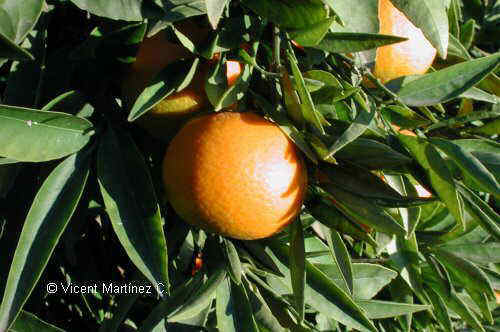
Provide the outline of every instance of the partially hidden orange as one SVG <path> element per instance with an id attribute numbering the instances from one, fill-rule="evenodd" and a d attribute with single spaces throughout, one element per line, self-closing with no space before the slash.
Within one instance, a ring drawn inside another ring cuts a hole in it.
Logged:
<path id="1" fill-rule="evenodd" d="M 380 26 L 380 34 L 393 35 L 409 38 L 407 41 L 379 47 L 376 52 L 374 75 L 384 83 L 399 77 L 409 75 L 424 74 L 430 67 L 436 55 L 437 51 L 424 36 L 421 30 L 411 23 L 406 16 L 393 5 L 390 0 L 379 0 L 378 5 L 378 15 Z"/>
<path id="2" fill-rule="evenodd" d="M 283 229 L 300 212 L 307 185 L 307 171 L 296 147 L 276 125 L 253 113 L 220 112 L 202 116 L 192 119 L 178 132 L 171 142 L 166 152 L 163 163 L 163 178 L 167 196 L 174 210 L 187 222 L 202 229 L 236 239 L 252 240 L 268 237 Z"/>

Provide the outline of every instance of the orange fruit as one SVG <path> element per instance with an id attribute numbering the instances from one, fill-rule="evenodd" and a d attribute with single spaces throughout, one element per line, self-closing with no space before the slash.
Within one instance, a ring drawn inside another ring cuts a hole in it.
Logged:
<path id="1" fill-rule="evenodd" d="M 500 290 L 495 290 L 496 299 L 496 303 L 499 304 L 500 304 Z"/>
<path id="2" fill-rule="evenodd" d="M 379 47 L 376 52 L 374 75 L 384 83 L 399 77 L 408 75 L 423 74 L 429 69 L 436 55 L 436 50 L 425 37 L 420 29 L 416 27 L 408 20 L 404 14 L 394 7 L 390 0 L 379 0 L 378 5 L 378 15 L 380 26 L 380 34 L 394 35 L 408 38 L 407 41 Z"/>
<path id="3" fill-rule="evenodd" d="M 299 213 L 306 190 L 307 174 L 305 166 L 295 146 L 276 125 L 253 113 L 221 112 L 198 117 L 188 121 L 172 140 L 166 152 L 163 163 L 163 178 L 167 196 L 174 210 L 188 223 L 211 232 L 238 239 L 250 240 L 268 237 L 283 229 Z"/>

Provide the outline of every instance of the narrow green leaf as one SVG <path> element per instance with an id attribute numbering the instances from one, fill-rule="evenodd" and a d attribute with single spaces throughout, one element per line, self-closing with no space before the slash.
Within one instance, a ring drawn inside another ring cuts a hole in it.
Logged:
<path id="1" fill-rule="evenodd" d="M 466 208 L 470 208 L 473 215 L 477 216 L 476 220 L 480 224 L 482 228 L 489 232 L 497 241 L 500 241 L 500 216 L 485 202 L 479 197 L 475 193 L 464 186 L 460 185 L 458 188 L 460 192 L 465 198 L 467 202 Z"/>
<path id="2" fill-rule="evenodd" d="M 237 313 L 235 309 L 234 302 L 235 298 L 232 294 L 231 279 L 226 278 L 221 282 L 217 288 L 216 293 L 216 308 L 217 326 L 220 331 L 237 332 L 237 326 L 238 328 L 237 319 Z"/>
<path id="3" fill-rule="evenodd" d="M 167 263 L 167 250 L 160 212 L 152 182 L 147 166 L 140 152 L 129 135 L 123 132 L 117 131 L 110 127 L 104 135 L 99 148 L 97 165 L 98 169 L 98 179 L 107 212 L 110 217 L 113 228 L 126 252 L 131 260 L 153 285 L 160 285 L 168 292 L 169 286 Z"/>
<path id="4" fill-rule="evenodd" d="M 5 165 L 19 163 L 19 161 L 17 160 L 8 158 L 0 157 L 0 165 Z"/>
<path id="5" fill-rule="evenodd" d="M 4 105 L 0 105 L 0 120 L 2 123 L 2 129 L 0 132 L 0 139 L 3 143 L 0 147 L 0 155 L 20 161 L 39 162 L 60 158 L 80 150 L 88 143 L 93 132 L 91 123 L 87 120 L 64 113 L 50 112 L 44 112 L 32 109 Z"/>
<path id="6" fill-rule="evenodd" d="M 398 95 L 403 102 L 409 106 L 427 106 L 445 102 L 454 99 L 478 83 L 487 76 L 492 73 L 500 62 L 500 54 L 497 54 L 457 64 L 435 72 L 416 77 L 410 77 L 397 79 L 388 83 L 388 88 Z"/>
<path id="7" fill-rule="evenodd" d="M 172 23 L 178 21 L 180 21 L 193 16 L 206 15 L 206 0 L 183 0 L 181 1 L 160 1 L 164 6 L 165 15 L 161 19 L 162 23 Z"/>
<path id="8" fill-rule="evenodd" d="M 306 302 L 319 311 L 343 324 L 347 325 L 362 331 L 377 331 L 372 322 L 368 319 L 364 313 L 355 303 L 350 296 L 339 287 L 322 272 L 312 264 L 306 261 L 305 265 L 307 278 L 305 290 L 305 296 Z M 285 270 L 289 260 L 288 254 L 289 249 L 275 240 L 269 243 L 272 250 L 278 257 L 281 269 Z M 290 274 L 286 271 L 283 271 L 285 275 Z"/>
<path id="9" fill-rule="evenodd" d="M 358 114 L 354 121 L 348 128 L 335 142 L 329 149 L 327 157 L 333 156 L 336 152 L 340 150 L 345 146 L 356 139 L 364 133 L 370 125 L 375 116 L 375 112 L 368 112 L 364 110 L 359 110 Z"/>
<path id="10" fill-rule="evenodd" d="M 289 0 L 285 2 L 274 0 L 245 0 L 241 2 L 260 16 L 285 28 L 299 29 L 310 26 L 323 20 L 327 17 L 327 10 L 321 2 L 309 0 Z"/>
<path id="11" fill-rule="evenodd" d="M 356 303 L 366 312 L 367 316 L 371 319 L 378 319 L 389 318 L 408 314 L 430 309 L 431 307 L 428 305 L 421 305 L 402 303 L 384 301 L 376 300 L 357 300 Z"/>
<path id="12" fill-rule="evenodd" d="M 140 117 L 172 93 L 177 92 L 185 88 L 190 83 L 194 76 L 198 67 L 199 62 L 199 58 L 188 60 L 179 60 L 169 65 L 154 77 L 152 81 L 139 96 L 132 107 L 127 121 L 133 121 Z"/>
<path id="13" fill-rule="evenodd" d="M 165 317 L 182 307 L 188 300 L 191 295 L 202 286 L 202 273 L 197 273 L 193 278 L 189 278 L 179 286 L 177 286 L 169 297 L 164 299 L 157 305 L 151 311 L 138 330 L 138 332 L 151 332 L 159 323 L 163 321 Z"/>
<path id="14" fill-rule="evenodd" d="M 230 276 L 238 286 L 241 282 L 242 272 L 242 268 L 240 260 L 236 249 L 234 245 L 231 240 L 224 238 L 223 242 L 225 253 L 228 259 L 229 265 L 228 271 Z"/>
<path id="15" fill-rule="evenodd" d="M 463 172 L 469 176 L 486 192 L 493 194 L 498 199 L 500 199 L 500 186 L 493 175 L 488 170 L 476 157 L 451 141 L 436 138 L 429 141 L 436 146 L 455 162 Z"/>
<path id="16" fill-rule="evenodd" d="M 335 53 L 350 53 L 368 50 L 383 46 L 408 40 L 406 38 L 389 35 L 370 33 L 339 32 L 338 32 L 331 32 L 326 34 L 319 44 L 315 45 L 308 45 L 324 51 Z"/>
<path id="17" fill-rule="evenodd" d="M 372 298 L 393 280 L 398 274 L 394 271 L 380 265 L 365 263 L 352 263 L 353 271 L 353 292 L 352 294 L 353 298 L 361 300 L 368 300 Z M 314 264 L 332 280 L 340 286 L 342 284 L 341 280 L 342 278 L 340 270 L 332 265 L 318 264 Z"/>
<path id="18" fill-rule="evenodd" d="M 85 11 L 87 11 L 95 15 L 108 18 L 115 20 L 136 21 L 143 21 L 144 4 L 140 1 L 135 0 L 119 1 L 119 2 L 103 0 L 71 0 L 76 6 Z"/>
<path id="19" fill-rule="evenodd" d="M 0 32 L 0 59 L 8 59 L 18 61 L 25 61 L 34 60 L 33 56 L 30 52 L 14 43 Z"/>
<path id="20" fill-rule="evenodd" d="M 407 231 L 382 208 L 358 196 L 352 194 L 336 186 L 329 183 L 321 184 L 321 187 L 332 196 L 334 205 L 346 216 L 356 222 L 367 225 L 378 231 L 390 234 L 395 234 L 405 236 Z"/>
<path id="21" fill-rule="evenodd" d="M 417 113 L 413 111 L 409 108 L 405 108 L 400 106 L 392 105 L 382 108 L 381 113 L 384 117 L 389 122 L 398 126 L 402 129 L 413 129 L 417 127 L 426 125 L 430 123 L 429 120 L 421 116 Z"/>
<path id="22" fill-rule="evenodd" d="M 460 200 L 452 177 L 444 161 L 434 147 L 425 140 L 403 135 L 398 135 L 398 138 L 414 157 L 423 168 L 427 175 L 434 189 L 439 197 L 446 205 L 450 212 L 454 217 L 458 224 L 464 225 L 463 217 L 462 204 L 461 200 Z"/>
<path id="23" fill-rule="evenodd" d="M 492 287 L 485 273 L 474 264 L 467 260 L 459 257 L 438 247 L 433 249 L 433 252 L 443 265 L 447 267 L 449 271 L 456 279 L 460 281 L 470 294 L 474 291 L 481 293 L 485 293 L 491 300 L 495 299 L 495 295 Z"/>
<path id="24" fill-rule="evenodd" d="M 442 297 L 436 291 L 429 287 L 426 288 L 427 291 L 426 293 L 430 300 L 433 307 L 433 312 L 436 317 L 437 321 L 446 332 L 453 332 L 453 328 L 450 316 L 448 311 L 447 306 Z"/>
<path id="25" fill-rule="evenodd" d="M 229 4 L 229 0 L 205 0 L 207 13 L 209 21 L 211 25 L 214 30 L 216 29 L 221 18 L 225 7 Z"/>
<path id="26" fill-rule="evenodd" d="M 499 102 L 499 97 L 496 96 L 492 94 L 490 94 L 478 88 L 474 87 L 472 87 L 464 92 L 458 97 L 462 98 L 466 98 L 478 101 L 481 101 L 489 103 L 496 104 Z"/>
<path id="27" fill-rule="evenodd" d="M 252 307 L 253 313 L 254 318 L 258 325 L 261 329 L 263 328 L 270 332 L 285 332 L 285 329 L 281 325 L 277 318 L 273 314 L 271 310 L 268 305 L 259 291 L 259 289 L 255 287 L 250 290 L 250 285 L 246 283 L 247 287 L 246 288 L 250 303 Z"/>
<path id="28" fill-rule="evenodd" d="M 310 26 L 301 29 L 293 30 L 289 31 L 290 38 L 300 45 L 304 47 L 314 46 L 321 42 L 321 41 L 325 36 L 336 19 L 335 17 L 331 17 Z"/>
<path id="29" fill-rule="evenodd" d="M 346 246 L 338 232 L 334 230 L 330 230 L 329 234 L 327 236 L 327 242 L 330 249 L 330 253 L 334 262 L 338 267 L 341 272 L 342 279 L 345 283 L 346 287 L 351 295 L 353 295 L 353 269 L 352 264 L 349 253 Z"/>
<path id="30" fill-rule="evenodd" d="M 237 331 L 259 332 L 259 329 L 253 315 L 251 304 L 250 304 L 248 295 L 243 283 L 237 285 L 231 282 L 231 293 L 233 297 L 233 304 L 236 315 Z"/>
<path id="31" fill-rule="evenodd" d="M 299 68 L 297 60 L 292 52 L 294 51 L 289 47 L 289 50 L 287 50 L 287 57 L 297 84 L 297 91 L 301 100 L 301 104 L 302 114 L 305 120 L 307 121 L 321 133 L 324 134 L 325 132 L 320 116 L 313 103 L 312 98 L 309 92 L 306 87 L 305 81 Z"/>
<path id="32" fill-rule="evenodd" d="M 226 277 L 226 273 L 225 266 L 222 264 L 215 268 L 208 280 L 191 295 L 179 309 L 167 315 L 168 320 L 182 320 L 194 316 L 208 305 L 212 300 L 219 285 Z"/>
<path id="33" fill-rule="evenodd" d="M 2 17 L 0 21 L 0 33 L 10 40 L 14 43 L 17 44 L 21 43 L 37 22 L 42 12 L 44 5 L 44 0 L 28 0 L 24 1 L 8 0 L 4 0 L 1 7 Z"/>
<path id="34" fill-rule="evenodd" d="M 120 326 L 125 319 L 128 313 L 131 309 L 139 297 L 139 294 L 121 294 L 118 298 L 118 302 L 117 306 L 113 309 L 112 313 L 112 317 L 104 320 L 99 328 L 99 332 L 115 332 L 119 330 Z"/>
<path id="35" fill-rule="evenodd" d="M 11 265 L 0 308 L 0 330 L 5 331 L 15 320 L 36 284 L 76 207 L 82 194 L 89 172 L 89 151 L 84 151 L 67 158 L 55 168 L 43 183 L 36 196 L 26 218 Z"/>
<path id="36" fill-rule="evenodd" d="M 299 317 L 298 317 L 301 322 L 304 318 L 304 310 L 305 306 L 304 301 L 304 290 L 306 281 L 305 262 L 305 254 L 304 237 L 302 225 L 300 218 L 298 218 L 291 224 L 289 254 L 290 262 L 289 262 L 292 286 L 294 298 L 295 309 L 297 310 Z"/>
<path id="37" fill-rule="evenodd" d="M 27 332 L 31 331 L 44 332 L 63 332 L 65 331 L 57 327 L 42 320 L 36 316 L 30 313 L 25 311 L 21 311 L 21 312 L 12 326 L 8 331 L 11 332 Z"/>
<path id="38" fill-rule="evenodd" d="M 445 7 L 441 1 L 427 0 L 422 0 L 418 1 L 413 0 L 409 1 L 399 0 L 390 0 L 394 5 L 405 14 L 406 17 L 417 27 L 421 29 L 423 33 L 429 41 L 437 50 L 440 57 L 444 59 L 447 57 L 448 41 L 448 19 Z"/>

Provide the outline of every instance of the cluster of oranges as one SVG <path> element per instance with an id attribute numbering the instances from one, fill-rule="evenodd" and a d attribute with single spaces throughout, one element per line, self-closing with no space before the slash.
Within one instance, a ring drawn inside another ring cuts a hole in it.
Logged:
<path id="1" fill-rule="evenodd" d="M 210 62 L 202 65 L 190 84 L 184 89 L 165 98 L 138 121 L 156 136 L 191 117 L 170 142 L 163 161 L 163 179 L 167 196 L 176 213 L 191 224 L 228 237 L 249 240 L 271 236 L 290 223 L 300 211 L 307 187 L 307 173 L 305 165 L 296 147 L 275 124 L 254 113 L 219 112 L 191 118 L 209 104 L 204 87 Z M 407 41 L 382 47 L 377 50 L 374 73 L 383 83 L 400 76 L 425 73 L 434 59 L 436 52 L 420 31 L 388 0 L 379 0 L 380 33 L 408 37 Z M 146 38 L 141 45 L 134 64 L 130 68 L 122 87 L 125 105 L 130 107 L 151 79 L 166 66 L 178 59 L 194 56 L 185 47 L 168 41 L 164 33 L 160 32 L 151 38 Z M 181 23 L 176 27 L 196 43 L 207 37 L 207 31 Z M 242 70 L 242 65 L 235 61 L 226 61 L 227 86 L 234 84 Z"/>

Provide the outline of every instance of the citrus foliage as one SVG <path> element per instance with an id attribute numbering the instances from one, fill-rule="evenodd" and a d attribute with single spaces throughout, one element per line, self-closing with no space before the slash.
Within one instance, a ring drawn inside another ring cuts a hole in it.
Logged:
<path id="1" fill-rule="evenodd" d="M 371 73 L 382 53 L 377 48 L 395 46 L 407 37 L 380 33 L 378 0 L 46 0 L 5 0 L 0 3 L 0 87 L 2 94 L 0 117 L 0 331 L 72 331 L 82 327 L 91 331 L 420 331 L 493 331 L 500 328 L 500 217 L 498 213 L 500 190 L 499 102 L 498 0 L 391 0 L 392 5 L 425 36 L 438 55 L 426 74 L 403 76 L 383 83 Z M 162 160 L 169 141 L 181 124 L 156 124 L 155 130 L 165 130 L 165 135 L 152 135 L 143 122 L 166 97 L 180 93 L 193 82 L 207 96 L 200 114 L 222 111 L 254 112 L 276 123 L 302 152 L 308 171 L 308 189 L 300 215 L 285 229 L 271 238 L 255 241 L 234 240 L 189 226 L 176 215 L 165 196 L 162 180 Z M 139 85 L 131 87 L 134 101 L 124 93 L 123 83 L 137 65 L 136 56 L 144 38 L 160 36 L 174 46 L 179 59 L 168 59 Z M 142 292 L 63 291 L 63 287 L 96 283 L 153 285 L 151 294 Z M 228 80 L 227 64 L 241 63 L 241 74 Z M 206 33 L 204 39 L 185 31 L 187 25 Z M 48 288 L 55 283 L 59 291 Z"/>

